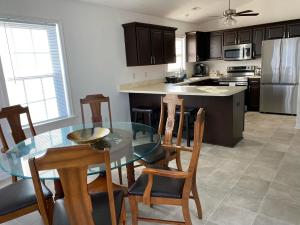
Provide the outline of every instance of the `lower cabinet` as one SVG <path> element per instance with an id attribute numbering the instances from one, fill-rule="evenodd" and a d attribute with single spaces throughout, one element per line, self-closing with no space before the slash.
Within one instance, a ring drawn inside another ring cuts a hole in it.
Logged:
<path id="1" fill-rule="evenodd" d="M 250 78 L 248 82 L 248 87 L 247 104 L 247 109 L 250 111 L 259 111 L 260 99 L 260 78 Z"/>

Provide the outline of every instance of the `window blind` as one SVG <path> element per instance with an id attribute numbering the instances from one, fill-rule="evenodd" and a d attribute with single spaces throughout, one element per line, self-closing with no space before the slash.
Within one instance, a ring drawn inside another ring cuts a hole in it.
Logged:
<path id="1" fill-rule="evenodd" d="M 70 113 L 66 87 L 64 68 L 61 52 L 61 45 L 59 35 L 59 30 L 57 24 L 30 23 L 22 21 L 6 20 L 0 18 L 0 53 L 4 77 L 9 103 L 11 105 L 20 104 L 24 106 L 28 106 L 34 123 L 38 123 L 61 118 L 67 117 Z M 25 119 L 21 121 L 25 124 Z"/>

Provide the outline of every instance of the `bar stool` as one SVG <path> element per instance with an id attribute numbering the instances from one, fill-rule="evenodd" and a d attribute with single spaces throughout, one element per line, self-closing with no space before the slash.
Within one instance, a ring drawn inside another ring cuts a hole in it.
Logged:
<path id="1" fill-rule="evenodd" d="M 197 109 L 193 107 L 185 107 L 184 110 L 184 118 L 185 134 L 187 135 L 185 135 L 187 142 L 187 146 L 190 147 L 191 134 L 190 131 L 193 127 L 192 128 L 191 121 L 195 120 L 193 118 Z M 180 111 L 178 110 L 176 110 L 176 116 L 178 116 L 180 115 Z"/>
<path id="2" fill-rule="evenodd" d="M 133 122 L 136 123 L 140 121 L 141 121 L 141 123 L 145 124 L 151 127 L 152 127 L 152 122 L 154 111 L 154 109 L 148 107 L 144 107 L 140 106 L 142 107 L 133 107 L 132 110 L 133 118 Z M 135 140 L 136 138 L 136 133 L 138 132 L 134 132 L 133 137 Z M 142 115 L 142 119 L 140 120 L 139 121 L 139 116 Z M 151 135 L 151 141 L 153 141 L 153 135 Z M 144 129 L 143 131 L 143 135 L 145 133 Z"/>

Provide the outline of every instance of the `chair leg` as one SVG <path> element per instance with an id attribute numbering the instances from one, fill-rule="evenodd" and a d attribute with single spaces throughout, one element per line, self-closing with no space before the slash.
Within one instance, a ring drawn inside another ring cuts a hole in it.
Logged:
<path id="1" fill-rule="evenodd" d="M 186 132 L 187 146 L 190 147 L 190 133 L 189 118 L 190 116 L 187 114 L 185 119 L 186 123 Z"/>
<path id="2" fill-rule="evenodd" d="M 136 199 L 135 196 L 129 196 L 129 201 L 131 209 L 132 223 L 132 225 L 138 225 L 138 204 Z"/>
<path id="3" fill-rule="evenodd" d="M 197 210 L 199 220 L 200 219 L 202 219 L 202 209 L 199 196 L 198 193 L 196 183 L 196 181 L 194 181 L 192 186 L 192 190 L 193 198 L 194 198 Z"/>
<path id="4" fill-rule="evenodd" d="M 191 217 L 190 216 L 189 205 L 189 201 L 188 199 L 183 201 L 182 210 L 185 223 L 185 225 L 192 225 Z"/>
<path id="5" fill-rule="evenodd" d="M 125 204 L 125 200 L 123 200 L 122 209 L 122 220 L 121 218 L 120 224 L 125 225 L 126 225 L 126 211 Z"/>
<path id="6" fill-rule="evenodd" d="M 176 153 L 176 161 L 177 169 L 180 171 L 182 171 L 182 166 L 181 162 L 180 151 L 179 151 L 177 152 Z"/>

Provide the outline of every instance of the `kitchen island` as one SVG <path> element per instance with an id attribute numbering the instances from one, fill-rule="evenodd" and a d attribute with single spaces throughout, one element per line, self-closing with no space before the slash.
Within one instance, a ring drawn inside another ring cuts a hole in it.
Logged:
<path id="1" fill-rule="evenodd" d="M 161 96 L 168 94 L 175 94 L 181 96 L 184 100 L 185 107 L 205 108 L 206 118 L 204 136 L 204 142 L 212 144 L 230 147 L 234 147 L 243 137 L 244 124 L 245 96 L 244 92 L 248 88 L 241 86 L 232 87 L 230 86 L 193 86 L 193 81 L 176 84 L 166 84 L 161 82 L 159 83 L 149 85 L 125 86 L 120 86 L 120 92 L 129 94 L 130 106 L 131 108 L 140 106 L 154 108 L 160 108 L 160 102 Z"/>

